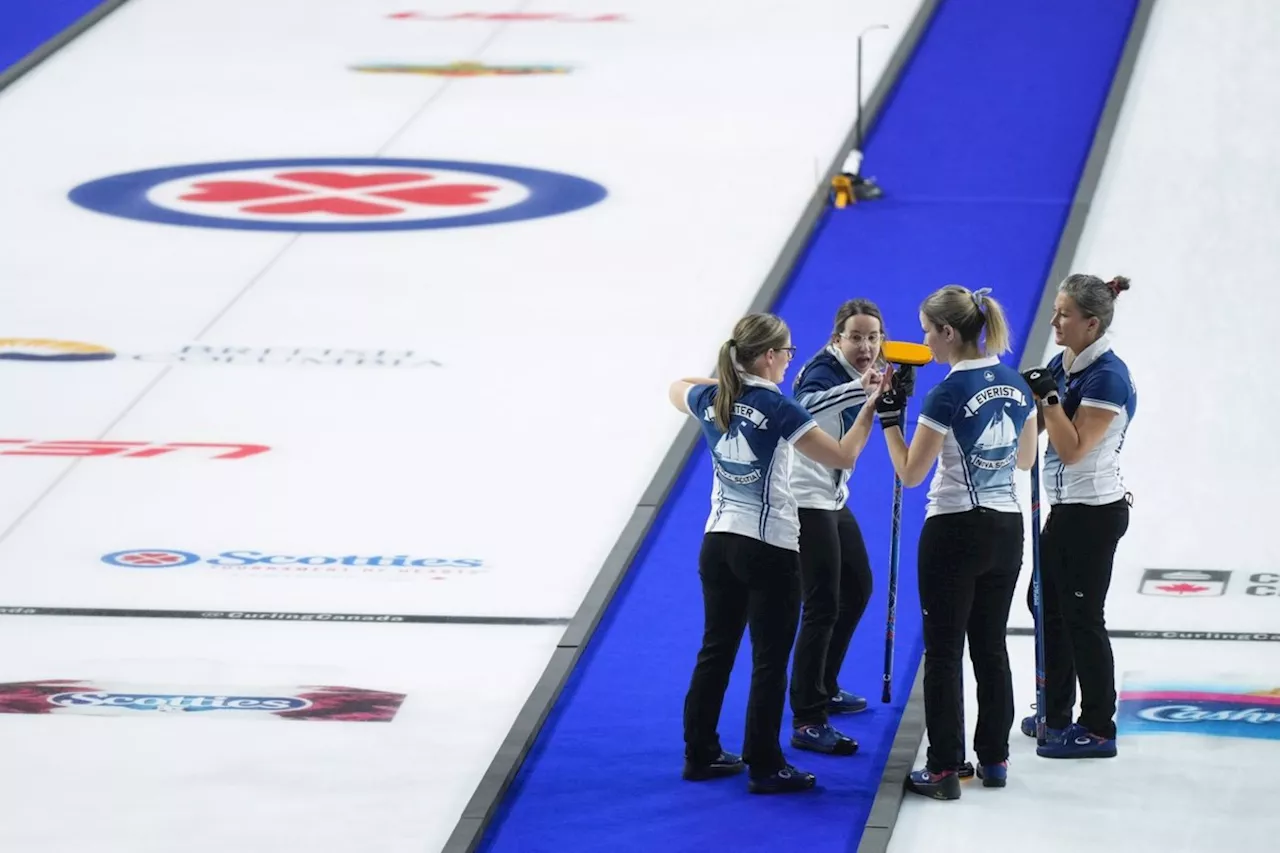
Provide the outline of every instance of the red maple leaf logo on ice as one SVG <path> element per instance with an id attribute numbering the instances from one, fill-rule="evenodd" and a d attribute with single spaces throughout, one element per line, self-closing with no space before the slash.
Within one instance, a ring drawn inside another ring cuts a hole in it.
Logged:
<path id="1" fill-rule="evenodd" d="M 500 187 L 484 184 L 439 183 L 433 175 L 419 172 L 381 172 L 359 175 L 345 171 L 317 170 L 277 173 L 272 180 L 215 180 L 196 182 L 190 191 L 179 197 L 183 200 L 234 207 L 240 212 L 264 215 L 293 216 L 315 213 L 324 213 L 355 217 L 379 217 L 409 212 L 416 207 L 458 207 L 483 204 L 489 201 L 487 194 L 497 191 Z"/>
<path id="2" fill-rule="evenodd" d="M 1184 582 L 1170 585 L 1157 586 L 1157 589 L 1178 595 L 1187 594 L 1195 594 L 1208 591 L 1209 587 Z"/>

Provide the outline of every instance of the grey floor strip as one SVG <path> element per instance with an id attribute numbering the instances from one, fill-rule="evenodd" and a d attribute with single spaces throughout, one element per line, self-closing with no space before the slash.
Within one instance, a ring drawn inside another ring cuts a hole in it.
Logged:
<path id="1" fill-rule="evenodd" d="M 698 440 L 698 427 L 691 421 L 684 426 L 659 467 L 571 623 L 551 661 L 519 714 L 441 853 L 473 853 L 562 690 L 569 675 L 614 596 L 652 524 L 659 508 L 673 487 Z M 771 309 L 788 281 L 828 203 L 829 180 L 839 173 L 857 131 L 852 126 L 847 136 L 751 304 L 749 312 Z M 864 139 L 873 131 L 876 121 L 941 0 L 924 0 L 867 100 L 863 116 Z"/>
<path id="2" fill-rule="evenodd" d="M 1057 285 L 1070 268 L 1093 201 L 1151 14 L 1156 0 L 1140 0 L 1099 121 L 1085 166 L 1054 256 L 1032 327 L 1023 350 L 1022 369 L 1039 366 L 1049 339 L 1051 313 Z M 881 785 L 872 806 L 871 816 L 858 848 L 858 853 L 887 853 L 905 790 L 905 783 L 925 734 L 921 666 L 886 764 Z M 1031 633 L 1032 629 L 1009 629 L 1008 634 Z"/>
<path id="3" fill-rule="evenodd" d="M 201 620 L 348 623 L 363 623 L 528 626 L 549 626 L 568 625 L 571 619 L 555 617 L 514 617 L 474 615 L 391 614 L 281 611 L 236 611 L 87 608 L 10 605 L 0 605 L 0 617 L 13 616 L 102 617 L 111 618 L 194 619 Z"/>
<path id="4" fill-rule="evenodd" d="M 896 823 L 904 791 L 904 781 L 911 770 L 925 733 L 923 694 L 923 669 L 918 667 L 915 681 L 883 770 L 880 786 L 874 800 L 857 849 L 858 853 L 886 850 Z"/>
<path id="5" fill-rule="evenodd" d="M 87 13 L 0 74 L 0 92 L 11 85 L 125 3 L 128 0 L 104 0 Z"/>

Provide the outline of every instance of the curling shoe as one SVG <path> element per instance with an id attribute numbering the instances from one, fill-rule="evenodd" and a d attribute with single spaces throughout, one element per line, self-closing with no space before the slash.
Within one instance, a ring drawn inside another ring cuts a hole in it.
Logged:
<path id="1" fill-rule="evenodd" d="M 977 777 L 983 780 L 983 787 L 1005 787 L 1007 783 L 1007 774 L 1008 760 L 996 764 L 984 765 L 979 765 L 977 769 Z"/>
<path id="2" fill-rule="evenodd" d="M 1066 729 L 1047 739 L 1044 744 L 1037 746 L 1037 755 L 1042 757 L 1070 759 L 1081 758 L 1108 758 L 1117 756 L 1116 741 L 1088 731 L 1085 727 L 1075 723 Z"/>
<path id="3" fill-rule="evenodd" d="M 795 793 L 810 790 L 816 785 L 816 778 L 814 774 L 802 771 L 790 765 L 786 765 L 774 773 L 762 775 L 750 774 L 748 778 L 748 792 L 758 794 L 785 793 Z"/>
<path id="4" fill-rule="evenodd" d="M 911 772 L 907 778 L 906 785 L 907 790 L 930 798 L 942 800 L 954 800 L 960 798 L 961 794 L 960 780 L 956 770 L 947 770 L 940 773 L 932 773 L 927 768 Z"/>
<path id="5" fill-rule="evenodd" d="M 790 743 L 794 748 L 834 755 L 854 755 L 858 748 L 858 742 L 836 730 L 828 723 L 817 725 L 805 725 L 794 728 Z"/>
<path id="6" fill-rule="evenodd" d="M 686 758 L 682 776 L 686 781 L 703 781 L 735 775 L 745 770 L 745 765 L 741 756 L 726 752 L 722 750 L 717 757 L 706 763 L 696 762 Z"/>
<path id="7" fill-rule="evenodd" d="M 866 698 L 851 693 L 840 688 L 836 694 L 829 698 L 827 708 L 829 714 L 848 714 L 857 713 L 867 710 L 868 702 Z"/>

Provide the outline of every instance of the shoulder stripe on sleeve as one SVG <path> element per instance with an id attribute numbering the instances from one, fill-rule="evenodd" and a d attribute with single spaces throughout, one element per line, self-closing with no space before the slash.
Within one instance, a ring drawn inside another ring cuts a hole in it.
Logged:
<path id="1" fill-rule="evenodd" d="M 1093 407 L 1103 409 L 1114 413 L 1118 415 L 1124 411 L 1122 407 L 1111 402 L 1089 398 L 1083 398 L 1080 404 L 1081 407 Z"/>
<path id="2" fill-rule="evenodd" d="M 838 397 L 835 397 L 825 400 L 820 405 L 805 405 L 810 413 L 814 415 L 836 408 L 845 408 L 849 406 L 865 402 L 867 395 L 860 386 Z"/>
<path id="3" fill-rule="evenodd" d="M 841 398 L 851 393 L 866 394 L 859 379 L 817 391 L 804 392 L 796 396 L 796 400 L 803 406 L 811 410 L 815 407 L 820 406 L 824 408 L 837 398 Z"/>
<path id="4" fill-rule="evenodd" d="M 950 427 L 939 423 L 922 414 L 918 416 L 918 425 L 926 427 L 934 431 L 944 434 L 950 433 Z"/>
<path id="5" fill-rule="evenodd" d="M 815 420 L 810 419 L 803 424 L 791 435 L 786 438 L 787 443 L 794 444 L 800 438 L 809 431 L 819 426 Z"/>

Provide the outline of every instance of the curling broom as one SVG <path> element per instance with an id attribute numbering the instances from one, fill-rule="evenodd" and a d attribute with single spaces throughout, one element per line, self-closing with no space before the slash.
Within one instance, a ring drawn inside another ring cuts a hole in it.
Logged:
<path id="1" fill-rule="evenodd" d="M 894 652 L 901 524 L 901 513 L 903 498 L 903 484 L 895 471 L 892 512 L 889 584 L 887 593 L 888 603 L 882 695 L 882 703 L 889 703 L 891 699 L 891 686 Z M 894 365 L 915 367 L 930 363 L 934 359 L 928 346 L 903 342 L 887 341 L 882 346 L 881 355 L 887 362 Z"/>

